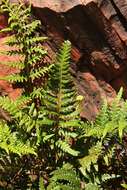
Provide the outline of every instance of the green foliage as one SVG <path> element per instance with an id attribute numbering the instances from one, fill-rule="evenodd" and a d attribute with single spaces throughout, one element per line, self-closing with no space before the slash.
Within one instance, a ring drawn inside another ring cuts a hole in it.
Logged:
<path id="1" fill-rule="evenodd" d="M 11 153 L 9 152 L 14 153 L 20 155 L 35 154 L 35 152 L 34 147 L 31 147 L 29 143 L 29 141 L 26 141 L 25 143 L 20 140 L 17 133 L 16 132 L 12 132 L 4 121 L 2 122 L 0 122 L 0 147 L 1 151 L 0 152 L 2 152 L 2 150 L 6 151 L 7 154 Z"/>
<path id="2" fill-rule="evenodd" d="M 39 182 L 39 190 L 45 190 L 44 184 L 43 177 L 40 177 Z"/>
<path id="3" fill-rule="evenodd" d="M 43 37 L 39 36 L 38 28 L 39 29 L 42 23 L 38 20 L 34 20 L 32 17 L 31 12 L 31 6 L 26 7 L 23 3 L 11 3 L 7 0 L 2 0 L 1 3 L 1 11 L 4 12 L 8 13 L 9 17 L 8 22 L 8 27 L 4 29 L 1 30 L 1 32 L 12 32 L 12 35 L 7 38 L 5 42 L 9 47 L 12 47 L 5 53 L 10 56 L 14 55 L 19 56 L 19 60 L 17 63 L 16 61 L 8 63 L 4 63 L 10 66 L 20 70 L 20 72 L 1 78 L 4 80 L 6 80 L 12 83 L 20 83 L 21 87 L 23 83 L 24 90 L 25 89 L 24 93 L 29 95 L 38 88 L 43 80 L 40 81 L 38 85 L 37 85 L 36 81 L 43 77 L 44 78 L 48 73 L 52 66 L 47 64 L 43 61 L 46 55 L 47 55 L 47 51 L 43 48 L 42 43 L 46 41 L 48 37 Z"/>
<path id="4" fill-rule="evenodd" d="M 47 188 L 47 190 L 56 190 L 54 189 L 63 190 L 80 190 L 81 188 L 80 179 L 77 175 L 76 172 L 73 167 L 67 164 L 61 168 L 56 170 L 52 172 L 52 177 L 50 178 L 50 182 Z"/>
<path id="5" fill-rule="evenodd" d="M 63 164 L 63 159 L 67 153 L 76 156 L 80 153 L 72 148 L 74 139 L 78 136 L 78 130 L 77 129 L 80 125 L 78 109 L 78 104 L 76 101 L 76 94 L 69 70 L 69 63 L 71 46 L 68 41 L 64 43 L 56 59 L 56 63 L 53 67 L 43 61 L 48 52 L 42 47 L 42 43 L 48 38 L 44 37 L 40 37 L 38 30 L 41 25 L 40 21 L 33 19 L 31 13 L 31 6 L 26 7 L 23 3 L 12 4 L 8 1 L 1 0 L 1 11 L 7 12 L 9 16 L 8 23 L 8 28 L 1 30 L 1 32 L 10 32 L 13 34 L 8 37 L 5 43 L 12 48 L 5 53 L 9 56 L 19 56 L 18 62 L 6 62 L 5 64 L 11 67 L 18 69 L 18 72 L 9 76 L 2 78 L 12 83 L 19 83 L 21 87 L 24 86 L 23 95 L 15 101 L 10 100 L 8 97 L 0 97 L 0 107 L 9 114 L 10 121 L 1 121 L 0 149 L 8 154 L 11 154 L 9 159 L 12 160 L 15 158 L 14 154 L 21 155 L 27 154 L 28 163 L 31 162 L 29 158 L 29 154 L 34 154 L 38 146 L 38 159 L 48 167 L 52 168 L 48 171 L 52 171 L 55 166 L 56 169 L 55 163 L 62 159 L 60 162 Z M 76 173 L 73 171 L 65 169 L 66 175 L 61 179 L 65 180 L 66 184 L 62 184 L 59 180 L 60 176 L 58 175 L 58 171 L 54 172 L 49 188 L 55 183 L 61 185 L 64 190 L 66 186 L 70 189 L 75 188 L 79 180 L 75 181 Z M 50 78 L 44 92 L 42 84 L 50 70 Z M 21 168 L 25 173 L 28 176 L 27 172 L 31 172 L 32 168 L 23 169 L 26 160 L 22 158 Z M 40 178 L 39 187 L 40 189 L 44 189 L 42 178 Z M 41 145 L 43 148 L 43 153 L 39 156 L 41 149 Z M 54 157 L 53 165 L 49 163 Z M 38 99 L 42 103 L 38 105 Z M 4 169 L 4 175 L 6 175 L 6 169 Z M 48 170 L 45 166 L 43 170 Z M 45 153 L 48 149 L 48 154 Z M 2 138 L 2 132 L 4 135 Z"/>
<path id="6" fill-rule="evenodd" d="M 79 152 L 79 151 L 75 150 L 72 148 L 72 144 L 75 138 L 78 137 L 79 133 L 78 128 L 80 126 L 80 122 L 78 108 L 78 103 L 76 100 L 76 93 L 74 87 L 69 70 L 69 63 L 71 46 L 70 42 L 66 41 L 65 41 L 62 46 L 57 56 L 56 61 L 50 75 L 50 79 L 49 79 L 43 101 L 44 107 L 43 114 L 44 112 L 43 126 L 45 126 L 40 129 L 41 130 L 40 135 L 41 133 L 43 137 L 44 129 L 46 130 L 44 136 L 45 134 L 43 141 L 45 140 L 45 142 L 50 144 L 51 149 L 56 149 L 56 154 L 59 150 L 60 151 L 70 154 L 74 156 L 78 156 Z"/>
<path id="7" fill-rule="evenodd" d="M 83 138 L 87 138 L 84 145 L 86 149 L 84 154 L 85 156 L 80 158 L 79 160 L 80 168 L 79 168 L 82 173 L 88 180 L 91 184 L 91 179 L 92 181 L 92 185 L 93 183 L 100 186 L 99 187 L 99 188 L 103 186 L 105 182 L 103 182 L 102 177 L 107 173 L 110 177 L 106 180 L 112 182 L 113 181 L 118 178 L 120 178 L 124 180 L 126 180 L 126 178 L 123 174 L 124 168 L 125 167 L 124 163 L 122 163 L 126 156 L 126 149 L 124 145 L 124 135 L 126 135 L 127 125 L 127 102 L 122 100 L 122 88 L 121 88 L 117 96 L 109 107 L 106 101 L 105 101 L 99 114 L 94 122 L 87 123 L 83 124 L 84 126 L 84 133 Z M 104 172 L 101 168 L 107 168 L 107 171 Z M 96 179 L 100 179 L 99 180 L 98 182 L 96 184 Z M 114 168 L 115 166 L 117 169 L 117 173 Z M 111 172 L 109 168 L 113 168 Z M 118 154 L 120 154 L 119 156 L 118 158 Z M 119 163 L 118 161 L 119 158 Z M 108 171 L 109 173 L 106 172 Z"/>
<path id="8" fill-rule="evenodd" d="M 127 188 L 127 184 L 121 184 L 121 186 L 125 188 L 126 190 Z"/>
<path id="9" fill-rule="evenodd" d="M 122 138 L 124 132 L 127 128 L 127 114 L 126 112 L 127 108 L 127 104 L 126 100 L 125 102 L 121 100 L 122 92 L 122 88 L 121 88 L 117 96 L 112 103 L 111 106 L 108 106 L 106 101 L 103 105 L 99 115 L 97 117 L 95 123 L 94 121 L 94 125 L 90 125 L 92 126 L 92 130 L 89 126 L 89 128 L 87 132 L 87 136 L 93 136 L 93 135 L 98 137 L 99 138 L 104 139 L 110 135 L 114 136 L 115 134 L 119 136 L 119 139 L 123 139 Z"/>
<path id="10" fill-rule="evenodd" d="M 99 142 L 94 146 L 93 146 L 90 148 L 89 149 L 87 155 L 80 159 L 79 158 L 79 162 L 81 166 L 80 170 L 81 170 L 84 175 L 86 175 L 86 171 L 90 172 L 91 168 L 91 165 L 94 166 L 95 169 L 98 170 L 97 163 L 98 159 L 102 153 L 102 147 L 100 142 Z"/>

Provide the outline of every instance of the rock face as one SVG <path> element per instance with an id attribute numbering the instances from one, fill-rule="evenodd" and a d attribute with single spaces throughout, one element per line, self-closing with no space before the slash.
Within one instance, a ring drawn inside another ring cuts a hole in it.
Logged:
<path id="1" fill-rule="evenodd" d="M 0 80 L 0 94 L 3 95 L 8 95 L 11 99 L 15 99 L 16 98 L 21 94 L 21 90 L 19 89 L 14 89 L 11 84 L 10 84 L 7 82 L 3 80 Z M 16 70 L 5 65 L 4 66 L 4 62 L 15 61 L 19 58 L 15 56 L 11 57 L 10 57 L 6 55 L 1 55 L 0 53 L 0 63 L 3 63 L 1 64 L 0 65 L 0 77 L 3 77 L 13 73 L 17 71 Z M 2 33 L 0 33 L 0 51 L 8 50 L 8 46 L 4 44 L 4 40 L 5 41 L 7 37 L 7 33 L 6 36 Z M 0 15 L 0 29 L 2 29 L 6 27 L 7 25 L 7 16 L 5 15 Z"/>
<path id="2" fill-rule="evenodd" d="M 71 71 L 78 89 L 79 93 L 84 96 L 84 100 L 82 108 L 82 116 L 88 119 L 94 119 L 99 110 L 102 103 L 103 99 L 107 99 L 109 103 L 111 102 L 114 97 L 121 86 L 125 87 L 124 88 L 124 97 L 127 98 L 127 79 L 126 75 L 127 69 L 127 47 L 126 49 L 127 41 L 127 13 L 126 15 L 127 5 L 126 0 L 81 0 L 72 0 L 68 1 L 64 0 L 59 1 L 57 0 L 49 0 L 48 2 L 45 0 L 41 1 L 37 0 L 32 0 L 33 8 L 33 14 L 42 21 L 42 35 L 45 35 L 49 37 L 49 42 L 45 45 L 49 52 L 49 60 L 51 60 L 58 47 L 63 40 L 69 39 L 72 44 L 72 62 Z M 17 0 L 10 0 L 15 1 Z"/>

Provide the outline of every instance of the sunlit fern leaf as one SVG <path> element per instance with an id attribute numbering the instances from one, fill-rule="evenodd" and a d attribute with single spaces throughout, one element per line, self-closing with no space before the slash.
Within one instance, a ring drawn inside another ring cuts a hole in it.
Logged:
<path id="1" fill-rule="evenodd" d="M 34 100 L 34 98 L 38 98 L 42 99 L 43 97 L 43 91 L 44 89 L 42 87 L 38 88 L 35 87 L 32 93 L 31 92 L 31 96 Z"/>
<path id="2" fill-rule="evenodd" d="M 36 86 L 40 87 L 40 84 L 36 85 L 35 84 L 35 79 L 39 79 L 43 77 L 47 77 L 47 75 L 51 68 L 51 66 L 45 63 L 43 63 L 43 60 L 47 54 L 47 50 L 41 45 L 47 40 L 47 37 L 45 37 L 39 36 L 39 30 L 37 30 L 41 27 L 41 23 L 39 20 L 35 20 L 31 15 L 31 5 L 26 5 L 22 2 L 13 3 L 9 1 L 3 0 L 1 2 L 1 11 L 7 13 L 9 18 L 8 19 L 8 28 L 3 30 L 0 32 L 13 31 L 13 33 L 11 36 L 7 37 L 4 43 L 8 45 L 10 48 L 6 52 L 7 55 L 12 56 L 20 56 L 21 58 L 21 63 L 19 64 L 15 62 L 8 64 L 6 64 L 10 66 L 17 69 L 18 67 L 18 74 L 10 74 L 9 76 L 3 77 L 3 80 L 6 80 L 12 83 L 20 84 L 20 86 L 24 86 L 24 88 L 26 90 L 21 92 L 26 93 L 24 92 L 27 91 L 27 94 L 34 90 L 35 85 Z M 27 88 L 24 84 L 24 82 L 27 82 Z M 41 83 L 43 83 L 43 80 L 40 80 Z M 39 95 L 38 98 L 40 98 Z"/>
<path id="3" fill-rule="evenodd" d="M 16 102 L 15 102 L 8 97 L 0 97 L 0 106 L 11 115 L 14 116 L 19 110 L 17 106 Z"/>
<path id="4" fill-rule="evenodd" d="M 52 66 L 50 66 L 52 65 L 41 68 L 34 70 L 36 71 L 33 70 L 31 71 L 30 76 L 31 79 L 34 80 L 37 78 L 42 77 L 40 76 L 45 76 L 45 74 L 49 72 Z"/>
<path id="5" fill-rule="evenodd" d="M 10 62 L 0 62 L 0 64 L 5 65 L 6 65 L 12 68 L 13 67 L 17 69 L 24 69 L 24 63 L 21 61 L 16 62 L 12 62 L 8 61 Z M 3 77 L 3 79 L 4 79 L 4 78 Z"/>
<path id="6" fill-rule="evenodd" d="M 64 152 L 66 152 L 74 156 L 78 156 L 79 155 L 79 151 L 77 151 L 71 148 L 71 147 L 67 142 L 59 140 L 59 141 L 56 142 L 56 145 Z"/>
<path id="7" fill-rule="evenodd" d="M 76 100 L 76 93 L 74 85 L 72 81 L 72 77 L 70 73 L 70 57 L 71 45 L 69 41 L 65 41 L 62 45 L 61 49 L 57 55 L 56 60 L 53 65 L 47 85 L 47 87 L 44 92 L 43 104 L 44 106 L 43 112 L 45 113 L 44 116 L 45 119 L 41 122 L 44 127 L 47 125 L 48 133 L 49 137 L 51 135 L 52 138 L 50 139 L 52 144 L 58 147 L 61 152 L 71 154 L 69 155 L 77 156 L 79 155 L 79 151 L 73 149 L 71 142 L 69 145 L 69 139 L 70 141 L 79 135 L 77 128 L 80 127 L 79 110 L 77 109 L 78 105 L 78 103 Z M 54 131 L 55 135 L 56 136 L 52 136 L 52 132 L 50 131 Z M 48 122 L 46 125 L 46 120 L 48 120 Z M 54 142 L 55 137 L 56 138 L 56 142 Z M 56 134 L 55 132 L 56 129 Z"/>
<path id="8" fill-rule="evenodd" d="M 27 77 L 19 74 L 11 74 L 13 75 L 9 75 L 4 77 L 0 77 L 1 80 L 5 80 L 8 81 L 12 83 L 19 82 L 19 83 L 22 82 L 27 81 Z"/>

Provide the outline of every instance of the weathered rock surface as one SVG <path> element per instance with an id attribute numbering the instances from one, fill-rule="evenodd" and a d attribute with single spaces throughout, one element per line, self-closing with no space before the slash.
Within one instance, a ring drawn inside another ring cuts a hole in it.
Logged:
<path id="1" fill-rule="evenodd" d="M 48 60 L 52 60 L 52 58 L 58 47 L 63 40 L 68 39 L 72 42 L 72 62 L 76 63 L 72 65 L 71 69 L 74 79 L 80 94 L 84 95 L 84 99 L 82 112 L 82 116 L 89 119 L 93 119 L 97 113 L 104 98 L 110 103 L 121 86 L 125 87 L 124 88 L 124 97 L 127 98 L 127 80 L 126 76 L 127 70 L 127 47 L 126 49 L 127 41 L 127 4 L 125 0 L 79 0 L 72 0 L 68 1 L 64 0 L 59 1 L 57 0 L 51 0 L 47 2 L 46 0 L 41 1 L 37 0 L 32 0 L 33 6 L 33 14 L 42 21 L 42 35 L 45 35 L 49 37 L 49 42 L 45 45 L 49 52 Z M 0 61 L 4 58 L 0 57 Z M 1 70 L 0 73 L 1 76 Z"/>

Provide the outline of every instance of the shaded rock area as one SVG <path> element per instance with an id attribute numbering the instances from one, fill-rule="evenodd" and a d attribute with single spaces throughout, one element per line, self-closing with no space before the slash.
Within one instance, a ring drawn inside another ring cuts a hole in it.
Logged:
<path id="1" fill-rule="evenodd" d="M 62 0 L 61 1 L 53 0 L 46 1 L 32 0 L 33 6 L 32 10 L 34 16 L 42 21 L 42 30 L 41 28 L 42 35 L 45 35 L 49 37 L 49 41 L 45 45 L 48 50 L 49 54 L 48 61 L 51 61 L 61 42 L 67 39 L 71 41 L 72 45 L 72 58 L 71 71 L 79 93 L 84 96 L 84 101 L 82 105 L 82 111 L 81 115 L 89 120 L 94 119 L 96 114 L 97 114 L 104 99 L 107 99 L 109 103 L 112 101 L 120 87 L 123 86 L 124 88 L 124 97 L 127 98 L 127 47 L 126 49 L 127 41 L 127 5 L 126 0 L 81 0 L 72 0 L 68 1 Z M 20 94 L 20 92 L 12 89 L 11 85 L 0 82 L 0 88 L 3 84 L 4 91 L 11 97 L 15 97 Z M 5 74 L 12 72 L 11 68 L 8 70 L 1 68 L 0 69 L 0 77 L 5 70 Z M 6 24 L 6 17 L 4 22 L 0 22 L 0 27 L 4 27 Z M 13 93 L 11 94 L 7 89 L 11 89 Z M 5 58 L 0 57 L 0 61 Z M 2 43 L 2 39 L 0 39 L 0 44 Z M 5 87 L 6 85 L 10 85 L 6 88 Z"/>

